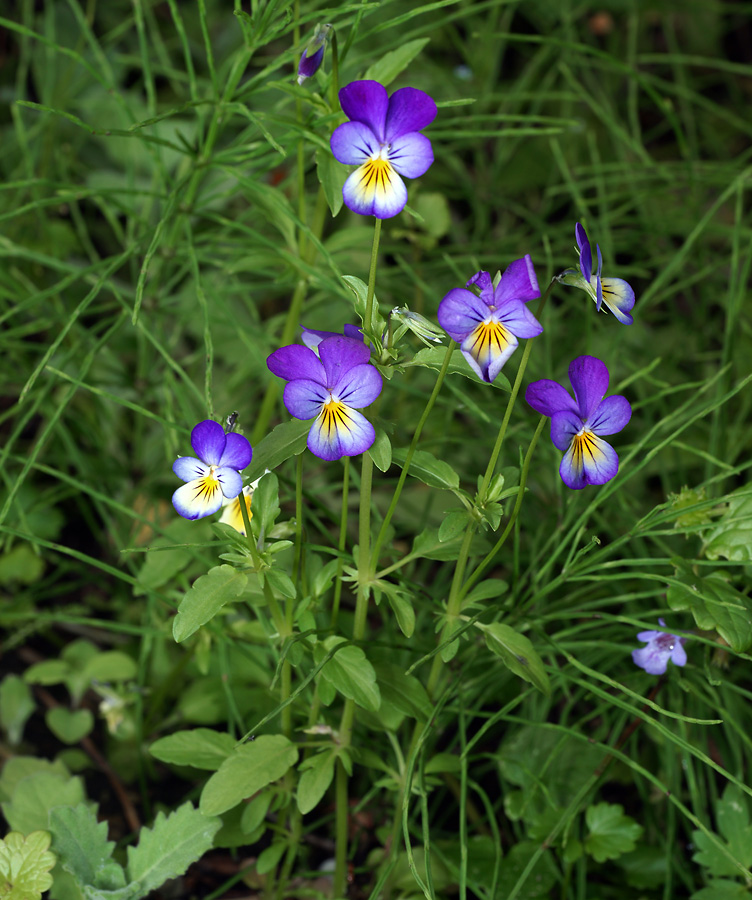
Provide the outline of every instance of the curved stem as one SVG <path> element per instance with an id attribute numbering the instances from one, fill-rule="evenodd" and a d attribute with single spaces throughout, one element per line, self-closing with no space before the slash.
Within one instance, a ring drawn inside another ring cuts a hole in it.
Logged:
<path id="1" fill-rule="evenodd" d="M 375 223 L 373 240 L 366 300 L 366 310 L 364 328 L 367 333 L 372 333 L 373 305 L 375 290 L 375 277 L 380 239 L 381 227 L 382 219 L 376 218 Z M 372 335 L 378 339 L 381 335 Z"/>
<path id="2" fill-rule="evenodd" d="M 342 589 L 342 577 L 344 562 L 342 555 L 346 545 L 347 531 L 347 521 L 349 498 L 349 483 L 350 457 L 344 457 L 343 464 L 343 480 L 340 527 L 338 546 L 340 553 L 335 580 L 331 622 L 332 630 L 336 628 L 339 611 Z"/>

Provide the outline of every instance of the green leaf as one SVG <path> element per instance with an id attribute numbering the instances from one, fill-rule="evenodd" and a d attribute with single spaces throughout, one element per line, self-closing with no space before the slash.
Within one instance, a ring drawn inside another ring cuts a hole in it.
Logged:
<path id="1" fill-rule="evenodd" d="M 263 475 L 253 493 L 254 529 L 267 538 L 280 512 L 279 497 L 279 484 L 277 476 L 270 472 Z"/>
<path id="2" fill-rule="evenodd" d="M 233 755 L 224 761 L 217 772 L 210 777 L 201 794 L 200 808 L 203 815 L 218 815 L 234 807 L 244 799 L 251 796 L 272 782 L 284 776 L 291 766 L 298 760 L 298 748 L 282 735 L 262 735 L 236 749 Z"/>
<path id="3" fill-rule="evenodd" d="M 158 812 L 152 829 L 142 828 L 139 835 L 139 844 L 135 847 L 128 847 L 128 876 L 131 882 L 137 882 L 139 886 L 139 895 L 144 896 L 159 887 L 166 881 L 184 873 L 188 867 L 212 847 L 213 837 L 222 825 L 220 819 L 207 817 L 194 808 L 191 803 L 186 803 L 168 816 Z"/>
<path id="4" fill-rule="evenodd" d="M 718 828 L 725 839 L 726 846 L 730 854 L 745 868 L 749 869 L 752 864 L 752 825 L 750 825 L 748 805 L 744 794 L 736 786 L 729 784 L 717 804 L 716 812 Z M 739 869 L 705 833 L 698 830 L 693 832 L 693 840 L 698 851 L 693 855 L 693 860 L 706 867 L 712 876 L 737 876 L 741 874 Z"/>
<path id="5" fill-rule="evenodd" d="M 644 829 L 632 818 L 624 815 L 624 808 L 618 804 L 601 803 L 587 807 L 585 817 L 589 832 L 584 843 L 586 852 L 598 862 L 614 859 L 635 849 L 636 843 Z"/>
<path id="6" fill-rule="evenodd" d="M 404 635 L 409 638 L 412 636 L 415 626 L 415 613 L 409 596 L 404 592 L 390 585 L 388 590 L 385 591 L 389 604 L 396 617 L 398 626 Z"/>
<path id="7" fill-rule="evenodd" d="M 499 656 L 505 665 L 514 673 L 532 684 L 546 695 L 550 695 L 550 683 L 542 662 L 529 639 L 508 626 L 501 623 L 492 623 L 487 625 L 477 622 L 475 624 L 484 634 L 486 644 L 492 652 Z"/>
<path id="8" fill-rule="evenodd" d="M 391 663 L 379 662 L 375 667 L 379 687 L 384 701 L 389 701 L 400 713 L 425 722 L 430 718 L 433 708 L 427 693 L 421 682 L 412 675 L 406 675 L 402 667 Z"/>
<path id="9" fill-rule="evenodd" d="M 297 790 L 297 803 L 301 814 L 306 814 L 314 809 L 323 797 L 333 780 L 336 754 L 332 749 L 327 749 L 318 753 L 301 764 L 299 768 L 301 773 Z"/>
<path id="10" fill-rule="evenodd" d="M 458 536 L 450 540 L 444 541 L 439 540 L 437 529 L 428 528 L 415 537 L 410 555 L 414 556 L 443 561 L 454 560 L 458 558 L 463 537 Z"/>
<path id="11" fill-rule="evenodd" d="M 377 428 L 375 441 L 368 452 L 377 468 L 384 473 L 390 468 L 392 460 L 392 450 L 391 443 L 388 436 L 382 428 Z"/>
<path id="12" fill-rule="evenodd" d="M 197 728 L 176 733 L 154 741 L 149 748 L 150 754 L 161 761 L 177 765 L 185 765 L 215 771 L 219 769 L 223 762 L 233 754 L 237 741 L 230 734 L 206 728 Z"/>
<path id="13" fill-rule="evenodd" d="M 266 848 L 259 854 L 256 864 L 256 871 L 260 874 L 265 874 L 273 870 L 279 862 L 288 846 L 287 841 L 276 841 Z"/>
<path id="14" fill-rule="evenodd" d="M 297 594 L 295 586 L 289 575 L 280 569 L 274 568 L 266 568 L 263 573 L 263 577 L 267 579 L 273 590 L 278 594 L 287 599 L 295 599 Z"/>
<path id="15" fill-rule="evenodd" d="M 98 823 L 94 809 L 86 803 L 71 807 L 54 807 L 50 813 L 50 829 L 52 833 L 54 850 L 59 856 L 64 869 L 73 875 L 80 887 L 89 886 L 103 890 L 116 890 L 125 886 L 125 875 L 121 866 L 112 856 L 115 843 L 107 840 L 108 832 L 107 822 Z"/>
<path id="16" fill-rule="evenodd" d="M 89 709 L 69 710 L 63 707 L 57 707 L 47 711 L 45 718 L 46 724 L 56 737 L 64 743 L 69 744 L 76 744 L 84 737 L 90 733 L 94 725 L 94 717 Z"/>
<path id="17" fill-rule="evenodd" d="M 365 709 L 374 712 L 378 710 L 381 699 L 373 667 L 360 647 L 349 645 L 337 651 L 321 670 L 321 677 L 332 685 L 344 696 L 353 700 Z M 314 655 L 316 665 L 320 664 L 331 650 L 344 642 L 344 638 L 332 636 L 315 646 Z"/>
<path id="18" fill-rule="evenodd" d="M 326 200 L 333 217 L 337 216 L 343 205 L 343 187 L 350 173 L 349 168 L 335 160 L 331 152 L 322 148 L 318 148 L 315 155 L 317 174 L 318 179 L 323 189 Z"/>
<path id="19" fill-rule="evenodd" d="M 453 490 L 459 488 L 459 476 L 448 463 L 437 459 L 430 453 L 426 451 L 416 451 L 413 455 L 409 469 L 409 474 L 430 486 L 445 489 Z M 407 450 L 402 448 L 393 450 L 393 461 L 403 468 L 407 454 Z"/>
<path id="20" fill-rule="evenodd" d="M 277 426 L 254 447 L 252 462 L 244 473 L 246 482 L 254 481 L 264 474 L 267 469 L 274 470 L 286 460 L 303 452 L 306 448 L 307 437 L 312 423 L 293 419 Z"/>
<path id="21" fill-rule="evenodd" d="M 18 675 L 12 674 L 6 676 L 0 684 L 0 725 L 7 734 L 9 743 L 13 745 L 19 743 L 23 734 L 23 730 L 26 722 L 35 709 L 35 704 L 30 690 L 27 683 Z"/>
<path id="22" fill-rule="evenodd" d="M 52 887 L 53 879 L 49 872 L 55 866 L 56 860 L 55 853 L 49 852 L 50 834 L 45 831 L 35 831 L 26 836 L 16 832 L 10 832 L 0 843 L 0 898 L 11 900 L 40 900 L 42 893 Z"/>
<path id="23" fill-rule="evenodd" d="M 451 216 L 448 202 L 444 194 L 436 192 L 421 192 L 415 200 L 414 205 L 415 210 L 423 219 L 422 227 L 432 237 L 438 239 L 449 233 L 451 226 Z"/>
<path id="24" fill-rule="evenodd" d="M 24 680 L 30 684 L 34 684 L 51 685 L 61 683 L 65 681 L 70 672 L 70 667 L 65 660 L 45 660 L 29 667 L 24 673 Z"/>
<path id="25" fill-rule="evenodd" d="M 463 603 L 463 608 L 473 602 L 489 599 L 498 600 L 508 589 L 508 583 L 500 579 L 488 579 L 476 585 L 465 597 Z"/>
<path id="26" fill-rule="evenodd" d="M 99 653 L 86 662 L 83 672 L 84 676 L 90 681 L 127 681 L 135 679 L 138 671 L 137 665 L 134 659 L 121 651 L 114 650 Z"/>
<path id="27" fill-rule="evenodd" d="M 57 806 L 75 806 L 85 801 L 84 787 L 81 778 L 58 774 L 51 771 L 39 771 L 20 780 L 14 789 L 11 801 L 3 804 L 3 812 L 11 828 L 25 834 L 48 827 L 50 809 Z"/>
<path id="28" fill-rule="evenodd" d="M 195 541 L 195 532 L 194 523 L 180 519 L 166 527 L 164 536 L 158 538 L 150 543 L 150 548 L 145 555 L 145 560 L 138 575 L 138 584 L 134 591 L 138 595 L 157 588 L 169 582 L 178 573 L 185 570 L 192 558 L 191 549 L 177 546 Z"/>
<path id="29" fill-rule="evenodd" d="M 274 798 L 274 793 L 270 790 L 260 794 L 244 806 L 241 819 L 241 829 L 246 834 L 250 834 L 256 831 L 263 823 L 267 814 L 271 802 Z"/>
<path id="30" fill-rule="evenodd" d="M 529 872 L 528 866 L 539 849 L 540 844 L 530 841 L 523 841 L 513 846 L 501 862 L 496 897 L 505 898 L 510 894 L 524 872 L 527 872 L 527 878 L 516 896 L 520 900 L 542 900 L 551 896 L 554 885 L 560 880 L 551 853 L 540 854 Z"/>
<path id="31" fill-rule="evenodd" d="M 447 513 L 438 530 L 438 539 L 443 543 L 454 539 L 463 534 L 472 518 L 470 512 L 464 508 L 460 510 L 452 510 Z"/>
<path id="32" fill-rule="evenodd" d="M 173 621 L 173 635 L 176 642 L 183 641 L 212 619 L 226 603 L 238 598 L 247 585 L 247 576 L 229 565 L 223 565 L 210 569 L 207 574 L 198 578 L 184 596 L 178 608 L 178 612 Z"/>
<path id="33" fill-rule="evenodd" d="M 749 894 L 746 886 L 737 882 L 717 880 L 711 880 L 708 886 L 692 894 L 689 900 L 748 900 Z"/>
<path id="34" fill-rule="evenodd" d="M 716 631 L 736 652 L 743 652 L 752 645 L 752 600 L 737 590 L 719 573 L 712 573 L 705 577 L 697 576 L 685 561 L 679 558 L 671 560 L 678 570 L 677 578 L 680 583 L 668 585 L 667 601 L 670 608 L 677 611 L 691 610 L 699 629 Z"/>
<path id="35" fill-rule="evenodd" d="M 372 318 L 370 326 L 365 321 L 367 309 L 367 293 L 368 287 L 366 283 L 356 276 L 345 275 L 343 279 L 354 295 L 354 307 L 356 312 L 363 322 L 366 330 L 371 334 L 375 336 L 381 335 L 384 331 L 386 327 L 386 322 L 380 313 L 377 299 L 374 294 L 373 301 Z"/>
<path id="36" fill-rule="evenodd" d="M 459 349 L 453 351 L 446 374 L 457 374 L 486 387 L 491 387 L 508 392 L 511 390 L 509 382 L 505 375 L 501 372 L 490 385 L 478 376 L 471 368 Z M 431 368 L 437 371 L 441 370 L 446 353 L 446 348 L 440 347 L 423 348 L 410 360 L 401 364 L 405 367 L 418 366 Z"/>
<path id="37" fill-rule="evenodd" d="M 31 546 L 25 543 L 16 546 L 9 551 L 0 555 L 0 584 L 6 586 L 16 582 L 24 584 L 31 584 L 39 580 L 43 573 L 45 564 L 43 559 L 35 553 Z"/>
<path id="38" fill-rule="evenodd" d="M 735 562 L 748 563 L 752 561 L 752 490 L 748 485 L 729 495 L 728 509 L 715 526 L 704 533 L 703 538 L 705 542 L 704 552 L 707 557 L 714 560 L 722 557 Z"/>
<path id="39" fill-rule="evenodd" d="M 386 86 L 390 84 L 409 64 L 421 51 L 425 45 L 429 42 L 430 38 L 419 38 L 400 45 L 398 48 L 385 54 L 382 58 L 370 66 L 363 77 L 368 80 L 375 80 Z"/>

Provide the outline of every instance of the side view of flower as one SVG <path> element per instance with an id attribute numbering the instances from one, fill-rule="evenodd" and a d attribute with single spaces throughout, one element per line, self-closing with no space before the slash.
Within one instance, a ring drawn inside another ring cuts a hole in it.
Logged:
<path id="1" fill-rule="evenodd" d="M 381 374 L 369 363 L 370 350 L 363 342 L 344 336 L 325 337 L 318 345 L 318 354 L 308 347 L 291 345 L 280 348 L 268 357 L 267 364 L 272 373 L 288 382 L 284 391 L 284 403 L 291 415 L 302 420 L 314 419 L 308 438 L 307 445 L 311 452 L 325 461 L 333 461 L 345 456 L 354 456 L 369 450 L 375 439 L 375 430 L 369 421 L 357 410 L 369 406 L 380 395 L 383 384 Z"/>
<path id="2" fill-rule="evenodd" d="M 208 516 L 218 511 L 224 498 L 235 499 L 242 490 L 242 479 L 239 473 L 252 461 L 252 448 L 245 436 L 232 432 L 226 434 L 221 425 L 211 420 L 204 420 L 195 426 L 191 434 L 191 445 L 197 457 L 179 457 L 173 464 L 173 472 L 186 483 L 174 492 L 172 502 L 178 513 L 185 518 L 193 520 Z"/>
<path id="3" fill-rule="evenodd" d="M 596 246 L 598 265 L 595 274 L 592 268 L 592 251 L 587 235 L 581 224 L 577 223 L 575 227 L 575 234 L 579 255 L 579 270 L 569 269 L 557 277 L 559 282 L 582 289 L 595 301 L 597 310 L 600 311 L 603 305 L 623 324 L 633 324 L 633 318 L 630 313 L 635 303 L 635 293 L 626 281 L 620 278 L 602 277 L 602 255 L 599 245 Z"/>
<path id="4" fill-rule="evenodd" d="M 243 488 L 240 494 L 233 500 L 225 500 L 223 503 L 223 509 L 222 514 L 219 520 L 220 524 L 225 524 L 229 525 L 244 536 L 246 535 L 245 526 L 242 513 L 241 502 L 245 502 L 249 520 L 251 519 L 253 515 L 251 507 L 253 494 L 263 475 L 258 478 Z M 265 474 L 269 472 L 267 468 Z"/>
<path id="5" fill-rule="evenodd" d="M 302 53 L 298 68 L 297 79 L 298 85 L 302 85 L 305 80 L 315 74 L 322 63 L 329 35 L 333 28 L 332 24 L 322 24 L 317 26 L 313 37 Z"/>
<path id="6" fill-rule="evenodd" d="M 686 639 L 677 635 L 659 631 L 644 631 L 637 634 L 637 639 L 646 643 L 646 646 L 632 651 L 632 658 L 634 663 L 645 670 L 648 674 L 660 675 L 666 672 L 669 659 L 677 666 L 684 666 L 687 661 L 687 655 L 683 645 Z M 666 628 L 664 619 L 659 619 L 659 624 Z"/>
<path id="7" fill-rule="evenodd" d="M 541 296 L 530 254 L 510 264 L 495 287 L 488 272 L 478 272 L 468 281 L 465 288 L 456 288 L 449 291 L 440 303 L 437 314 L 439 323 L 452 338 L 460 344 L 460 349 L 474 371 L 485 381 L 492 382 L 518 346 L 518 338 L 532 338 L 542 333 L 542 326 L 524 304 Z M 479 289 L 480 295 L 466 289 L 474 285 Z"/>
<path id="8" fill-rule="evenodd" d="M 631 418 L 631 406 L 624 396 L 616 395 L 604 399 L 609 383 L 608 369 L 602 361 L 592 356 L 579 356 L 569 365 L 569 378 L 574 390 L 574 399 L 562 385 L 552 380 L 543 379 L 528 385 L 525 398 L 529 405 L 541 414 L 551 417 L 551 438 L 554 445 L 565 453 L 560 466 L 560 477 L 569 488 L 579 490 L 588 485 L 601 485 L 612 479 L 618 472 L 619 461 L 615 450 L 600 436 L 614 434 L 622 430 Z"/>
<path id="9" fill-rule="evenodd" d="M 350 83 L 339 92 L 342 109 L 350 120 L 336 128 L 331 138 L 331 152 L 340 163 L 359 166 L 348 178 L 343 188 L 343 199 L 348 208 L 361 215 L 373 215 L 381 219 L 393 217 L 403 210 L 407 202 L 407 190 L 400 176 L 414 178 L 424 174 L 433 162 L 434 156 L 430 140 L 419 132 L 434 120 L 437 110 L 435 101 L 423 91 L 409 87 L 399 89 L 389 97 L 385 87 L 376 81 L 364 80 Z"/>

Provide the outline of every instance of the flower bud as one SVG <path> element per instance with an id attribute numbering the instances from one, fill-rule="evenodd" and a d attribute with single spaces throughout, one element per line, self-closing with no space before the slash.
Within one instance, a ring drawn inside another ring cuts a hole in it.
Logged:
<path id="1" fill-rule="evenodd" d="M 331 24 L 320 24 L 317 27 L 313 37 L 304 50 L 299 63 L 297 78 L 298 85 L 302 85 L 305 80 L 315 74 L 320 66 L 323 59 L 329 34 L 333 27 Z"/>

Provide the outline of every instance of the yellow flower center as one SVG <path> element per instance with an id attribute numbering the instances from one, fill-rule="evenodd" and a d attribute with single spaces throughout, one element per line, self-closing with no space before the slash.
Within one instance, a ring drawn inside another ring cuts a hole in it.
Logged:
<path id="1" fill-rule="evenodd" d="M 350 430 L 350 419 L 348 407 L 340 401 L 331 397 L 324 405 L 319 416 L 321 423 L 321 430 L 324 434 L 327 440 L 331 441 L 338 429 Z"/>
<path id="2" fill-rule="evenodd" d="M 506 345 L 510 343 L 507 329 L 498 321 L 492 319 L 480 323 L 474 330 L 472 334 L 473 339 L 472 344 L 466 349 L 477 359 L 485 358 L 491 353 L 495 352 L 500 353 Z"/>
<path id="3" fill-rule="evenodd" d="M 572 448 L 573 464 L 578 470 L 582 469 L 585 454 L 592 463 L 603 455 L 598 445 L 598 441 L 595 435 L 589 431 L 584 429 L 574 436 L 572 443 Z"/>
<path id="4" fill-rule="evenodd" d="M 379 156 L 371 159 L 361 167 L 361 175 L 359 184 L 359 188 L 364 191 L 370 191 L 377 190 L 386 191 L 391 186 L 393 169 L 390 161 L 382 156 L 387 150 L 382 150 Z"/>
<path id="5" fill-rule="evenodd" d="M 202 499 L 209 501 L 215 492 L 220 489 L 220 483 L 214 474 L 217 466 L 211 466 L 208 474 L 201 479 L 197 480 L 194 498 L 195 500 Z"/>

